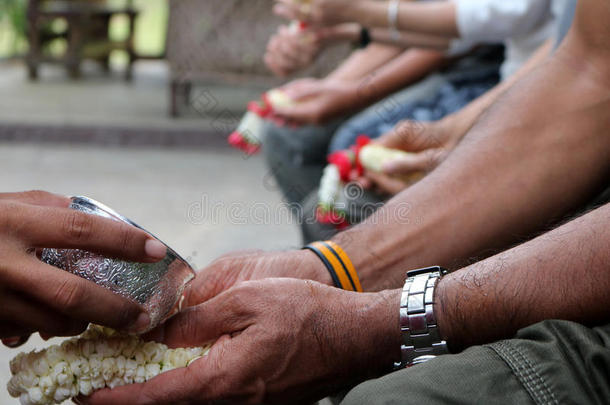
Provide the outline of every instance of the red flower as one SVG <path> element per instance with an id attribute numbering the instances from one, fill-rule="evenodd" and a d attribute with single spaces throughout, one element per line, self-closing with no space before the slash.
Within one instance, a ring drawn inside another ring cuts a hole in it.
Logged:
<path id="1" fill-rule="evenodd" d="M 321 208 L 323 207 L 318 206 L 316 210 L 316 219 L 319 223 L 333 225 L 336 229 L 341 230 L 346 229 L 350 225 L 345 215 L 337 212 L 333 210 L 328 210 Z"/>
<path id="2" fill-rule="evenodd" d="M 333 153 L 328 156 L 328 162 L 334 165 L 338 168 L 341 180 L 345 182 L 349 181 L 352 168 L 352 159 L 350 151 L 338 151 Z"/>

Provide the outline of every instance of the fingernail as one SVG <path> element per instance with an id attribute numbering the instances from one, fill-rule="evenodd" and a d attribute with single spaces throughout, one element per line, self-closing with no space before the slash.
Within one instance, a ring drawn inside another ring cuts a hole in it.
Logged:
<path id="1" fill-rule="evenodd" d="M 19 337 L 12 337 L 10 338 L 5 338 L 1 340 L 4 345 L 8 347 L 14 347 L 20 342 L 21 338 Z"/>
<path id="2" fill-rule="evenodd" d="M 135 323 L 131 329 L 130 327 L 130 332 L 139 333 L 141 333 L 147 330 L 150 324 L 150 318 L 148 314 L 144 312 L 138 316 L 138 317 Z"/>
<path id="3" fill-rule="evenodd" d="M 148 256 L 152 258 L 163 258 L 166 256 L 167 250 L 166 246 L 158 240 L 154 239 L 148 239 L 145 243 L 145 251 Z"/>

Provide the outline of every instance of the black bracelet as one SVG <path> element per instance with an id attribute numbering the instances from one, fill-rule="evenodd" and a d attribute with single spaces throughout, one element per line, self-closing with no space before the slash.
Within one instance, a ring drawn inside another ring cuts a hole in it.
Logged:
<path id="1" fill-rule="evenodd" d="M 316 247 L 312 244 L 303 247 L 303 250 L 309 250 L 316 254 L 320 260 L 321 260 L 328 270 L 335 286 L 342 289 L 342 285 L 332 265 L 328 260 L 324 254 Z"/>
<path id="2" fill-rule="evenodd" d="M 309 250 L 316 254 L 323 263 L 329 272 L 335 286 L 349 291 L 362 292 L 363 290 L 359 278 L 351 261 L 347 255 L 339 245 L 332 241 L 318 241 L 305 246 L 303 249 Z"/>
<path id="3" fill-rule="evenodd" d="M 365 27 L 361 27 L 360 33 L 359 46 L 360 48 L 364 48 L 368 46 L 371 42 L 371 38 L 369 29 Z"/>

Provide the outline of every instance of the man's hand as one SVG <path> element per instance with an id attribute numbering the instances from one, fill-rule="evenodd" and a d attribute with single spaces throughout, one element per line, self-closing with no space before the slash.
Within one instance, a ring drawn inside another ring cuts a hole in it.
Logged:
<path id="1" fill-rule="evenodd" d="M 267 67 L 277 76 L 284 77 L 289 75 L 308 66 L 314 61 L 321 49 L 322 43 L 314 31 L 294 32 L 289 26 L 283 25 L 279 27 L 277 33 L 270 38 L 264 58 Z"/>
<path id="2" fill-rule="evenodd" d="M 397 124 L 393 130 L 380 137 L 376 142 L 386 147 L 414 153 L 410 156 L 386 163 L 381 173 L 369 171 L 364 172 L 364 177 L 357 180 L 365 187 L 375 186 L 382 192 L 392 195 L 397 194 L 412 184 L 416 174 L 420 173 L 425 175 L 437 167 L 447 156 L 461 138 L 461 134 L 456 133 L 448 121 L 427 122 L 423 123 L 406 120 Z"/>
<path id="3" fill-rule="evenodd" d="M 154 262 L 164 258 L 166 247 L 142 231 L 119 222 L 68 209 L 69 199 L 44 192 L 29 192 L 25 193 L 0 193 L 0 336 L 7 345 L 14 346 L 24 341 L 32 332 L 39 331 L 44 334 L 60 336 L 78 334 L 86 328 L 89 321 L 119 329 L 143 329 L 148 325 L 149 319 L 140 306 L 86 280 L 43 263 L 36 256 L 37 250 L 43 248 L 75 248 L 133 261 Z"/>
<path id="4" fill-rule="evenodd" d="M 192 306 L 208 300 L 244 281 L 257 280 L 268 278 L 291 278 L 312 280 L 332 286 L 332 280 L 327 270 L 318 257 L 308 250 L 296 250 L 298 251 L 280 252 L 246 251 L 229 254 L 219 258 L 209 266 L 199 271 L 194 281 L 190 283 L 185 292 L 185 306 Z"/>
<path id="5" fill-rule="evenodd" d="M 290 98 L 298 102 L 293 106 L 277 108 L 274 113 L 290 122 L 298 124 L 320 125 L 346 114 L 356 111 L 368 103 L 368 98 L 362 92 L 357 83 L 352 83 L 335 80 L 301 79 L 288 84 L 282 88 Z"/>
<path id="6" fill-rule="evenodd" d="M 243 283 L 209 301 L 187 310 L 173 318 L 164 327 L 164 342 L 173 347 L 197 346 L 216 341 L 207 356 L 194 362 L 188 367 L 163 374 L 146 383 L 99 391 L 83 401 L 87 404 L 137 405 L 198 403 L 301 404 L 310 403 L 349 385 L 380 374 L 388 369 L 394 360 L 399 357 L 400 337 L 398 314 L 400 290 L 369 294 L 347 292 L 311 281 L 284 279 L 268 279 Z"/>
<path id="7" fill-rule="evenodd" d="M 333 42 L 342 41 L 346 41 L 354 43 L 360 39 L 360 33 L 361 29 L 360 25 L 352 23 L 346 23 L 338 25 L 326 27 L 312 27 L 296 32 L 290 27 L 285 25 L 279 27 L 277 33 L 270 38 L 264 58 L 267 67 L 277 76 L 284 77 L 296 72 L 307 67 L 313 63 L 323 48 Z"/>
<path id="8" fill-rule="evenodd" d="M 327 26 L 350 21 L 346 18 L 346 11 L 354 7 L 358 0 L 312 0 L 306 3 L 293 0 L 276 0 L 277 2 L 273 9 L 275 14 L 289 20 L 296 20 L 308 22 L 318 26 Z"/>

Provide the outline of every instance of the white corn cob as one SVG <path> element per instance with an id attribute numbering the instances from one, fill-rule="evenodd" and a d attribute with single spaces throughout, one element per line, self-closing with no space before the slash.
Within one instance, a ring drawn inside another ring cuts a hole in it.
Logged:
<path id="1" fill-rule="evenodd" d="M 136 336 L 119 334 L 110 329 L 92 326 L 79 337 L 66 340 L 60 345 L 54 345 L 42 351 L 18 354 L 10 363 L 12 377 L 7 386 L 10 395 L 19 399 L 22 405 L 45 405 L 58 404 L 80 394 L 87 396 L 94 391 L 107 387 L 112 388 L 128 384 L 145 382 L 166 371 L 187 366 L 193 361 L 206 355 L 210 348 L 169 349 L 166 345 L 153 342 L 146 342 Z"/>

